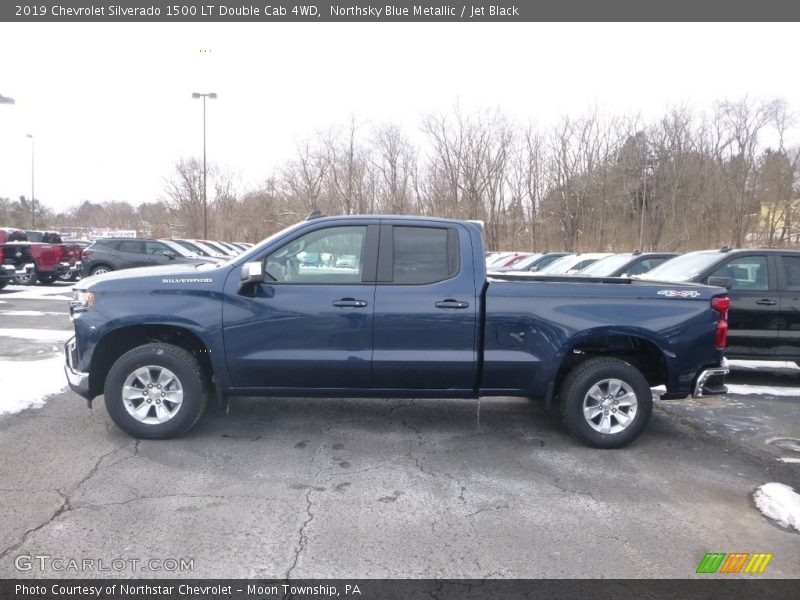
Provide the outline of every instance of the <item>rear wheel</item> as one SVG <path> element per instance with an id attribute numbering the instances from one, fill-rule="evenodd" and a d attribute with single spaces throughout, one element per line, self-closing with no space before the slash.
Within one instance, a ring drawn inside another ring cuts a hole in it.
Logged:
<path id="1" fill-rule="evenodd" d="M 106 265 L 97 265 L 91 269 L 90 274 L 91 276 L 100 275 L 112 271 L 113 269 Z"/>
<path id="2" fill-rule="evenodd" d="M 631 443 L 643 432 L 650 419 L 652 411 L 652 393 L 647 381 L 640 371 L 625 361 L 614 358 L 595 358 L 583 362 L 570 371 L 561 386 L 560 398 L 562 415 L 571 434 L 584 444 L 598 448 L 619 448 Z"/>
<path id="3" fill-rule="evenodd" d="M 37 282 L 38 278 L 38 273 L 34 270 L 20 275 L 16 275 L 14 279 L 15 283 L 19 285 L 33 285 Z"/>
<path id="4" fill-rule="evenodd" d="M 204 411 L 207 401 L 205 378 L 198 362 L 192 354 L 179 347 L 162 343 L 152 343 L 140 346 L 126 353 L 115 362 L 106 379 L 104 394 L 107 411 L 116 424 L 130 435 L 141 438 L 168 438 L 183 434 L 195 424 Z"/>

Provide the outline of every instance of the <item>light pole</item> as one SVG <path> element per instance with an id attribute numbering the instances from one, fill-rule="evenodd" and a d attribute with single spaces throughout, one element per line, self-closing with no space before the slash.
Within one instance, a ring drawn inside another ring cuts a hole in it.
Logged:
<path id="1" fill-rule="evenodd" d="M 31 193 L 32 215 L 32 229 L 35 229 L 35 189 L 34 184 L 35 180 L 34 175 L 34 136 L 31 134 L 27 134 L 27 136 L 31 141 Z"/>
<path id="2" fill-rule="evenodd" d="M 203 217 L 204 235 L 203 239 L 208 239 L 207 216 L 207 187 L 206 183 L 207 177 L 206 154 L 206 99 L 217 99 L 217 93 L 201 93 L 193 92 L 191 97 L 195 99 L 202 98 L 203 102 Z"/>

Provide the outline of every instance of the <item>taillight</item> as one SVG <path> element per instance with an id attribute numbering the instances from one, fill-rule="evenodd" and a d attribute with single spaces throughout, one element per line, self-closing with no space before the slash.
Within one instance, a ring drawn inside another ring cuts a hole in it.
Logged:
<path id="1" fill-rule="evenodd" d="M 63 247 L 56 245 L 58 246 L 54 246 L 54 250 L 55 260 L 56 262 L 60 262 L 62 258 L 63 251 Z"/>
<path id="2" fill-rule="evenodd" d="M 81 253 L 81 256 L 85 258 L 86 257 L 90 256 L 92 253 L 92 251 L 87 249 L 83 249 Z"/>
<path id="3" fill-rule="evenodd" d="M 0 247 L 0 264 L 3 263 L 4 259 L 4 251 L 2 247 Z"/>
<path id="4" fill-rule="evenodd" d="M 715 337 L 715 344 L 717 348 L 724 348 L 727 346 L 728 324 L 728 313 L 730 306 L 730 301 L 728 297 L 716 297 L 711 299 L 711 305 L 712 309 L 720 313 L 720 318 L 717 325 Z"/>

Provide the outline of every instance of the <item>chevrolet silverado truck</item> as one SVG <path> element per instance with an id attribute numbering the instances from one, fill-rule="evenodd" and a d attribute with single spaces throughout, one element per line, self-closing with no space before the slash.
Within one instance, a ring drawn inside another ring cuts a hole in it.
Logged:
<path id="1" fill-rule="evenodd" d="M 569 432 L 586 445 L 603 448 L 623 447 L 641 435 L 651 416 L 654 386 L 664 386 L 666 398 L 724 393 L 727 290 L 703 285 L 649 282 L 617 278 L 487 276 L 480 223 L 417 217 L 313 217 L 268 238 L 243 254 L 221 264 L 179 265 L 128 270 L 85 279 L 76 285 L 70 307 L 76 335 L 65 344 L 65 371 L 71 389 L 89 401 L 102 394 L 111 419 L 131 436 L 160 439 L 185 433 L 198 421 L 210 397 L 224 407 L 231 396 L 476 398 L 480 396 L 519 396 L 541 399 L 546 407 L 559 407 Z M 332 256 L 329 265 L 309 264 L 302 259 L 313 252 Z"/>
<path id="2" fill-rule="evenodd" d="M 22 285 L 32 285 L 39 281 L 43 283 L 51 283 L 61 274 L 69 271 L 69 263 L 62 259 L 63 250 L 59 244 L 31 242 L 25 232 L 17 229 L 9 228 L 0 228 L 0 244 L 3 249 L 3 259 L 2 268 L 5 275 L 11 274 L 13 269 L 13 282 Z"/>

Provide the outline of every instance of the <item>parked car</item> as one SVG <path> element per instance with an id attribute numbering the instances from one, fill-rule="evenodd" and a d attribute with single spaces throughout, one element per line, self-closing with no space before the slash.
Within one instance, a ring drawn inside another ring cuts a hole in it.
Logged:
<path id="1" fill-rule="evenodd" d="M 228 242 L 216 242 L 217 244 L 222 246 L 227 249 L 232 253 L 232 257 L 242 253 L 242 249 Z"/>
<path id="2" fill-rule="evenodd" d="M 335 267 L 340 268 L 355 268 L 357 265 L 357 257 L 354 255 L 345 255 L 338 257 L 335 263 Z"/>
<path id="3" fill-rule="evenodd" d="M 504 252 L 492 260 L 487 264 L 491 269 L 509 267 L 531 255 L 531 253 L 525 252 L 510 252 L 506 253 Z"/>
<path id="4" fill-rule="evenodd" d="M 610 256 L 610 253 L 579 253 L 568 255 L 554 261 L 548 265 L 531 274 L 532 276 L 545 275 L 573 275 L 597 261 L 603 258 Z"/>
<path id="5" fill-rule="evenodd" d="M 26 236 L 30 242 L 51 244 L 58 247 L 56 252 L 59 262 L 63 263 L 67 263 L 67 270 L 59 273 L 56 278 L 63 281 L 76 281 L 80 276 L 82 248 L 77 244 L 69 243 L 63 240 L 60 234 L 55 231 L 25 230 Z"/>
<path id="6" fill-rule="evenodd" d="M 678 255 L 678 253 L 668 252 L 635 252 L 615 254 L 599 260 L 579 271 L 576 275 L 596 277 L 626 277 L 639 276 Z"/>
<path id="7" fill-rule="evenodd" d="M 776 249 L 746 249 L 732 250 L 724 246 L 722 249 L 687 253 L 671 260 L 643 275 L 641 279 L 669 282 L 696 282 L 727 287 L 730 300 L 728 327 L 729 344 L 726 353 L 727 358 L 758 360 L 788 360 L 800 363 L 800 251 Z"/>
<path id="8" fill-rule="evenodd" d="M 163 243 L 177 254 L 178 256 L 186 258 L 197 259 L 202 262 L 216 262 L 221 259 L 201 255 L 184 247 L 175 240 L 169 239 L 159 239 L 156 241 Z"/>
<path id="9" fill-rule="evenodd" d="M 212 257 L 212 249 L 200 245 L 189 240 L 172 238 L 170 241 L 179 245 L 191 253 L 199 257 Z"/>
<path id="10" fill-rule="evenodd" d="M 238 255 L 234 251 L 227 248 L 225 246 L 218 242 L 206 240 L 195 240 L 217 251 L 221 256 L 228 257 L 232 257 Z"/>
<path id="11" fill-rule="evenodd" d="M 204 241 L 193 239 L 185 240 L 200 248 L 205 252 L 207 256 L 224 259 L 229 258 L 228 254 L 208 243 Z"/>
<path id="12" fill-rule="evenodd" d="M 562 257 L 570 255 L 572 253 L 560 252 L 544 252 L 542 253 L 536 253 L 526 257 L 514 263 L 510 267 L 491 268 L 491 272 L 508 272 L 512 273 L 521 272 L 536 272 Z"/>
<path id="13" fill-rule="evenodd" d="M 122 269 L 178 263 L 199 264 L 208 262 L 201 259 L 181 256 L 177 252 L 162 241 L 150 239 L 132 238 L 115 238 L 98 240 L 88 248 L 83 251 L 82 266 L 82 275 L 85 277 L 98 275 Z"/>
<path id="14" fill-rule="evenodd" d="M 3 262 L 5 274 L 4 279 L 7 285 L 7 275 L 14 269 L 13 282 L 22 285 L 32 285 L 39 281 L 43 283 L 52 283 L 58 275 L 69 271 L 69 263 L 62 260 L 63 249 L 60 244 L 30 242 L 24 231 L 12 228 L 0 228 L 0 244 L 3 248 Z"/>
<path id="15" fill-rule="evenodd" d="M 724 393 L 725 289 L 716 287 L 671 284 L 667 295 L 663 284 L 621 278 L 614 286 L 584 278 L 520 280 L 518 275 L 486 277 L 481 228 L 473 222 L 415 217 L 372 216 L 313 218 L 274 235 L 245 255 L 218 265 L 171 265 L 85 280 L 75 288 L 70 308 L 76 336 L 65 344 L 66 373 L 70 387 L 89 401 L 102 393 L 113 422 L 134 437 L 161 438 L 182 434 L 197 422 L 211 393 L 223 407 L 228 396 L 384 396 L 439 397 L 519 396 L 541 398 L 547 408 L 557 402 L 571 433 L 589 446 L 611 448 L 626 445 L 641 435 L 652 413 L 652 386 L 665 385 L 667 398 Z M 329 248 L 358 248 L 357 269 L 289 269 L 303 252 L 322 252 Z"/>

